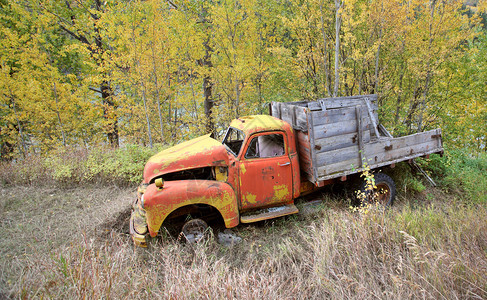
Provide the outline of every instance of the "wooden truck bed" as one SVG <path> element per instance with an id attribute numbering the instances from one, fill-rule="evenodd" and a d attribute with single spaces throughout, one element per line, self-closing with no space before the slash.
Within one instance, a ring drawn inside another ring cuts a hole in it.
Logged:
<path id="1" fill-rule="evenodd" d="M 290 123 L 296 131 L 301 171 L 306 174 L 308 180 L 318 185 L 320 181 L 331 179 L 355 173 L 362 171 L 364 162 L 372 169 L 430 154 L 442 152 L 441 129 L 437 129 L 411 135 L 395 138 L 378 122 L 377 109 L 377 95 L 362 95 L 357 96 L 321 99 L 317 101 L 287 102 L 289 103 L 271 102 L 271 115 Z"/>

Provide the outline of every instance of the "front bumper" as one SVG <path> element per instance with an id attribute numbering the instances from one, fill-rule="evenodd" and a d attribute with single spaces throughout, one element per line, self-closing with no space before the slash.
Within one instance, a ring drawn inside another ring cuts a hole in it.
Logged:
<path id="1" fill-rule="evenodd" d="M 146 213 L 144 209 L 140 206 L 138 198 L 133 205 L 133 208 L 130 220 L 130 233 L 135 245 L 142 247 L 147 247 L 147 239 L 148 231 L 146 219 Z"/>

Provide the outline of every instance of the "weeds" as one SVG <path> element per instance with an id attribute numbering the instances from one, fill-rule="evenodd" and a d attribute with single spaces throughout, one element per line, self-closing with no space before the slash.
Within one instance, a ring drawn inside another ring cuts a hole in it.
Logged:
<path id="1" fill-rule="evenodd" d="M 22 162 L 3 163 L 0 178 L 5 186 L 0 189 L 0 294 L 14 298 L 126 298 L 130 299 L 147 298 L 180 299 L 192 298 L 285 299 L 321 299 L 325 298 L 356 299 L 382 298 L 391 299 L 415 298 L 446 299 L 464 298 L 487 299 L 487 208 L 483 193 L 487 186 L 485 175 L 487 166 L 485 157 L 454 153 L 441 158 L 433 156 L 427 167 L 444 189 L 429 189 L 427 197 L 420 192 L 412 193 L 410 188 L 404 189 L 399 205 L 389 210 L 367 209 L 366 213 L 357 213 L 350 210 L 344 202 L 330 193 L 321 204 L 306 207 L 306 214 L 238 227 L 235 232 L 243 238 L 242 242 L 230 248 L 223 247 L 210 238 L 194 245 L 184 245 L 167 236 L 163 239 L 152 239 L 148 249 L 135 248 L 127 234 L 128 210 L 135 191 L 117 188 L 114 184 L 138 182 L 142 166 L 151 151 L 135 147 L 117 150 L 95 149 L 88 151 L 58 153 L 56 157 L 31 156 Z M 111 183 L 108 187 L 82 187 L 79 183 Z M 366 178 L 373 189 L 375 183 L 369 174 Z M 403 187 L 407 181 L 399 178 L 397 185 Z"/>
<path id="2" fill-rule="evenodd" d="M 230 248 L 223 247 L 210 238 L 201 243 L 185 245 L 169 238 L 153 239 L 148 250 L 134 247 L 122 224 L 128 216 L 124 213 L 127 200 L 132 197 L 130 191 L 123 192 L 114 198 L 110 193 L 94 189 L 90 208 L 82 208 L 54 223 L 43 217 L 51 208 L 25 212 L 25 218 L 14 218 L 23 214 L 8 210 L 3 213 L 13 223 L 2 227 L 2 241 L 22 243 L 29 239 L 30 247 L 3 247 L 0 264 L 5 282 L 1 282 L 1 292 L 12 297 L 38 298 L 162 298 L 167 299 L 206 298 L 270 299 L 375 298 L 430 298 L 434 299 L 467 298 L 485 298 L 487 279 L 487 207 L 479 205 L 458 205 L 440 202 L 414 210 L 405 204 L 394 209 L 380 212 L 373 210 L 358 217 L 343 204 L 339 206 L 335 202 L 314 207 L 317 211 L 309 214 L 238 227 L 237 234 L 245 239 L 241 243 Z M 79 197 L 76 191 L 58 191 L 46 190 L 29 203 L 55 193 L 53 198 L 61 202 L 71 202 Z M 49 232 L 39 235 L 27 234 L 17 237 L 17 227 L 29 220 L 37 220 L 36 229 L 50 228 Z M 111 198 L 110 208 L 97 207 L 95 203 L 106 203 Z M 69 228 L 62 228 L 62 224 L 70 223 L 76 223 Z M 80 219 L 74 218 L 80 214 L 86 215 Z M 27 195 L 31 188 L 22 190 Z M 77 228 L 76 234 L 68 234 Z"/>
<path id="3" fill-rule="evenodd" d="M 98 147 L 90 149 L 70 149 L 64 148 L 51 152 L 47 157 L 34 154 L 22 160 L 0 163 L 0 184 L 5 185 L 59 186 L 68 187 L 77 184 L 114 184 L 120 186 L 124 186 L 128 184 L 137 184 L 141 182 L 143 169 L 147 160 L 158 151 L 162 150 L 162 146 L 157 146 L 153 149 L 135 145 L 128 145 L 123 148 L 115 149 L 104 147 Z"/>

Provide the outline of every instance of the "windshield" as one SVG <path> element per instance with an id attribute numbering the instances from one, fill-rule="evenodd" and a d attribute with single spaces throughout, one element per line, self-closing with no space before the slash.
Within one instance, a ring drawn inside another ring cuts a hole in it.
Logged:
<path id="1" fill-rule="evenodd" d="M 236 157 L 239 153 L 242 146 L 243 141 L 245 137 L 244 133 L 241 131 L 230 126 L 223 141 L 223 144 L 227 146 Z"/>

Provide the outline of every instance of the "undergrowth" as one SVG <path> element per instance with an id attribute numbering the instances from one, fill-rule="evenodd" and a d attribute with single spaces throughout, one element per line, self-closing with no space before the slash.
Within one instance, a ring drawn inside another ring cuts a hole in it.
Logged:
<path id="1" fill-rule="evenodd" d="M 0 162 L 0 183 L 4 185 L 65 186 L 76 184 L 113 184 L 121 186 L 129 184 L 137 184 L 141 182 L 144 165 L 150 157 L 164 148 L 159 145 L 152 149 L 137 145 L 128 145 L 122 148 L 115 149 L 107 147 L 97 147 L 86 149 L 61 148 L 45 156 L 33 154 L 24 159 L 19 159 L 9 162 Z"/>
<path id="2" fill-rule="evenodd" d="M 420 298 L 425 299 L 485 299 L 487 295 L 487 211 L 485 206 L 469 206 L 446 203 L 436 203 L 413 209 L 406 205 L 393 210 L 371 209 L 367 213 L 353 212 L 346 207 L 329 207 L 325 202 L 311 213 L 239 227 L 236 232 L 244 242 L 229 248 L 219 245 L 212 238 L 195 245 L 185 245 L 169 238 L 152 240 L 148 249 L 134 248 L 129 236 L 123 232 L 111 230 L 100 235 L 86 228 L 60 246 L 45 253 L 37 252 L 35 245 L 27 252 L 1 256 L 0 261 L 6 281 L 2 283 L 4 294 L 15 298 L 96 299 L 145 299 L 150 298 L 173 299 L 367 299 L 375 298 L 388 299 Z"/>
<path id="3" fill-rule="evenodd" d="M 375 298 L 398 299 L 410 298 L 451 299 L 464 298 L 487 299 L 487 208 L 485 200 L 487 159 L 483 154 L 475 155 L 452 151 L 443 156 L 418 161 L 440 186 L 439 190 L 430 188 L 404 164 L 399 164 L 392 172 L 401 193 L 397 206 L 387 210 L 374 208 L 351 211 L 346 202 L 332 195 L 324 195 L 322 203 L 313 210 L 299 208 L 305 214 L 236 227 L 236 233 L 244 242 L 229 248 L 219 245 L 212 239 L 194 246 L 182 244 L 169 238 L 152 240 L 148 249 L 134 248 L 128 232 L 128 216 L 135 191 L 101 187 L 56 188 L 58 184 L 108 183 L 121 184 L 138 183 L 146 160 L 155 151 L 134 146 L 118 150 L 102 149 L 63 151 L 48 157 L 33 156 L 23 161 L 3 163 L 0 173 L 2 182 L 0 205 L 2 217 L 0 224 L 0 297 L 23 298 L 87 299 L 110 298 L 220 299 L 224 298 L 251 299 L 364 299 Z M 41 185 L 57 185 L 40 190 Z"/>
<path id="4" fill-rule="evenodd" d="M 447 191 L 457 193 L 461 195 L 462 200 L 475 203 L 487 203 L 487 175 L 487 153 L 473 153 L 458 149 L 447 151 L 443 157 L 433 154 L 429 160 L 420 160 L 419 162 L 430 174 L 439 185 Z"/>

